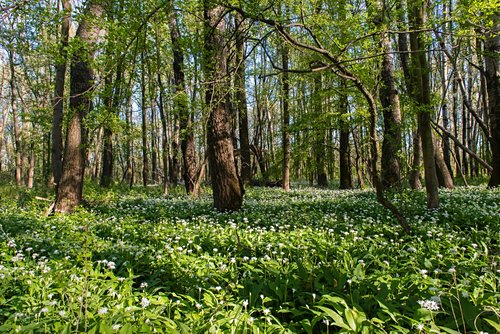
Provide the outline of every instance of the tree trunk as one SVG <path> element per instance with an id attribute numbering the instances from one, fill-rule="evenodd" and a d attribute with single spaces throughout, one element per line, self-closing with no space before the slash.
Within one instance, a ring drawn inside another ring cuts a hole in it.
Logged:
<path id="1" fill-rule="evenodd" d="M 62 168 L 62 173 L 60 183 L 58 184 L 56 200 L 54 208 L 55 212 L 66 213 L 73 211 L 75 207 L 81 203 L 82 197 L 85 166 L 86 138 L 86 134 L 87 130 L 83 121 L 87 114 L 92 108 L 92 100 L 90 95 L 93 89 L 93 85 L 94 75 L 90 63 L 94 55 L 93 46 L 97 41 L 100 29 L 96 21 L 101 17 L 104 11 L 102 6 L 94 3 L 91 0 L 85 10 L 85 15 L 77 31 L 76 36 L 81 42 L 81 48 L 75 52 L 72 60 L 70 73 L 71 77 L 70 88 L 70 104 L 71 116 L 68 123 Z"/>
<path id="2" fill-rule="evenodd" d="M 488 185 L 490 188 L 500 186 L 500 81 L 500 69 L 498 55 L 500 51 L 500 35 L 497 33 L 500 28 L 500 15 L 497 9 L 494 15 L 495 29 L 496 33 L 491 33 L 487 34 L 487 38 L 485 44 L 485 54 L 484 58 L 485 64 L 485 74 L 487 86 L 488 98 L 488 106 L 490 127 L 492 162 L 493 170 Z"/>
<path id="3" fill-rule="evenodd" d="M 61 25 L 60 53 L 61 59 L 56 65 L 55 88 L 53 102 L 52 139 L 52 145 L 51 149 L 52 155 L 52 172 L 54 184 L 57 186 L 60 180 L 62 171 L 62 158 L 63 146 L 62 125 L 64 110 L 64 92 L 66 71 L 67 53 L 66 49 L 68 45 L 69 35 L 69 31 L 71 23 L 71 2 L 68 0 L 62 0 L 62 4 L 64 13 Z"/>
<path id="4" fill-rule="evenodd" d="M 328 182 L 327 178 L 325 161 L 326 157 L 325 146 L 325 131 L 323 122 L 317 122 L 320 128 L 315 130 L 315 141 L 314 150 L 315 156 L 317 185 L 324 188 L 328 186 Z M 314 112 L 318 120 L 322 120 L 322 107 L 323 109 L 321 93 L 322 85 L 322 79 L 321 74 L 316 74 L 314 78 L 314 95 L 313 99 L 314 107 Z"/>
<path id="5" fill-rule="evenodd" d="M 339 105 L 340 111 L 340 118 L 339 122 L 340 126 L 339 152 L 340 156 L 340 189 L 352 189 L 353 187 L 351 168 L 349 136 L 350 136 L 349 125 L 344 119 L 345 116 L 348 112 L 348 106 L 347 85 L 345 79 L 341 79 L 340 88 L 341 93 Z"/>
<path id="6" fill-rule="evenodd" d="M 174 112 L 179 118 L 180 135 L 184 183 L 187 194 L 193 194 L 196 181 L 196 173 L 197 169 L 196 162 L 196 152 L 190 111 L 189 106 L 189 100 L 185 85 L 184 64 L 184 54 L 180 38 L 179 23 L 173 7 L 173 0 L 169 1 L 171 6 L 169 18 L 170 31 L 173 53 L 174 92 Z"/>
<path id="7" fill-rule="evenodd" d="M 388 26 L 389 14 L 386 6 L 385 1 L 377 0 L 376 5 L 377 11 L 373 20 L 375 26 L 383 30 L 379 41 L 383 54 L 380 71 L 381 83 L 379 93 L 384 123 L 382 150 L 381 171 L 382 183 L 385 188 L 399 187 L 401 184 L 400 156 L 402 145 L 402 134 L 401 115 L 399 98 L 395 83 L 394 74 L 391 35 L 387 32 Z"/>
<path id="8" fill-rule="evenodd" d="M 143 165 L 142 174 L 143 186 L 147 186 L 149 182 L 150 176 L 148 148 L 148 144 L 147 137 L 148 139 L 147 112 L 146 103 L 147 99 L 146 94 L 145 63 L 144 51 L 141 54 L 141 105 L 142 127 L 142 151 Z"/>
<path id="9" fill-rule="evenodd" d="M 426 0 L 421 0 L 411 4 L 412 9 L 410 13 L 411 24 L 410 43 L 412 54 L 411 60 L 412 64 L 412 78 L 415 82 L 414 91 L 415 104 L 418 109 L 417 119 L 419 128 L 423 154 L 425 177 L 425 183 L 427 195 L 427 208 L 439 208 L 438 184 L 434 154 L 434 147 L 431 123 L 431 116 L 432 108 L 431 106 L 429 78 L 430 69 L 427 60 L 427 52 L 425 52 L 425 47 L 422 34 L 419 30 L 424 26 L 425 18 Z"/>
<path id="10" fill-rule="evenodd" d="M 249 137 L 248 112 L 245 83 L 246 75 L 245 42 L 245 22 L 241 14 L 237 13 L 235 17 L 236 31 L 236 67 L 237 65 L 235 81 L 237 106 L 239 118 L 239 134 L 240 146 L 241 168 L 241 178 L 244 185 L 250 184 L 252 177 L 250 144 Z"/>
<path id="11" fill-rule="evenodd" d="M 228 84 L 226 76 L 227 70 L 227 58 L 228 50 L 226 40 L 226 30 L 225 21 L 223 17 L 224 11 L 223 6 L 215 6 L 208 0 L 204 0 L 204 18 L 205 22 L 204 41 L 204 50 L 207 87 L 206 96 L 206 103 L 210 112 L 207 127 L 208 156 L 213 192 L 214 207 L 219 211 L 234 210 L 240 210 L 242 203 L 242 192 L 234 162 L 234 152 L 231 134 L 231 122 L 232 118 L 226 105 L 225 95 L 228 91 Z"/>
<path id="12" fill-rule="evenodd" d="M 10 101 L 12 113 L 13 121 L 14 142 L 15 162 L 15 178 L 17 186 L 22 186 L 23 184 L 22 155 L 21 142 L 22 132 L 21 128 L 19 124 L 19 117 L 16 94 L 17 90 L 16 85 L 15 71 L 14 60 L 14 49 L 8 51 L 9 58 L 10 76 L 9 84 L 10 88 Z"/>
<path id="13" fill-rule="evenodd" d="M 436 175 L 438 179 L 438 183 L 440 187 L 443 187 L 449 189 L 453 189 L 454 185 L 453 184 L 453 179 L 451 175 L 450 171 L 447 166 L 443 155 L 437 141 L 434 137 L 434 147 L 435 149 L 434 156 L 436 164 Z"/>
<path id="14" fill-rule="evenodd" d="M 167 136 L 167 121 L 164 108 L 164 87 L 160 71 L 161 65 L 160 51 L 159 30 L 157 23 L 155 26 L 156 51 L 157 73 L 157 80 L 159 91 L 159 100 L 158 106 L 160 115 L 160 119 L 162 130 L 162 149 L 161 156 L 162 154 L 163 174 L 163 196 L 168 196 L 168 160 L 169 162 L 168 156 L 169 154 Z"/>
<path id="15" fill-rule="evenodd" d="M 385 54 L 382 61 L 382 65 L 381 74 L 382 82 L 380 90 L 380 98 L 384 121 L 384 134 L 382 148 L 382 157 L 381 164 L 382 182 L 385 188 L 400 187 L 401 176 L 400 165 L 400 156 L 402 143 L 401 134 L 401 116 L 399 98 L 395 84 L 393 69 L 393 57 L 391 53 L 392 50 L 390 37 L 388 33 L 383 33 L 381 42 L 382 48 Z"/>

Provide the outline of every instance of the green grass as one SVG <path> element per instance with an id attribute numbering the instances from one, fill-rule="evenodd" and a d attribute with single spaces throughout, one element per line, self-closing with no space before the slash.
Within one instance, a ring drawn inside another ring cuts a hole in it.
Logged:
<path id="1" fill-rule="evenodd" d="M 496 333 L 500 325 L 499 259 L 500 215 L 500 191 L 474 187 L 441 192 L 442 208 L 431 211 L 425 209 L 425 194 L 407 191 L 391 195 L 394 201 L 406 215 L 414 231 L 411 236 L 404 235 L 390 214 L 378 205 L 372 192 L 303 189 L 285 193 L 278 189 L 248 189 L 242 212 L 222 214 L 213 211 L 209 196 L 194 200 L 178 193 L 162 199 L 159 189 L 115 189 L 105 192 L 95 187 L 86 187 L 87 205 L 72 215 L 46 217 L 42 215 L 49 204 L 34 197 L 41 192 L 24 191 L 17 195 L 12 188 L 4 187 L 0 194 L 0 332 L 47 333 L 71 332 L 118 333 L 328 333 Z"/>

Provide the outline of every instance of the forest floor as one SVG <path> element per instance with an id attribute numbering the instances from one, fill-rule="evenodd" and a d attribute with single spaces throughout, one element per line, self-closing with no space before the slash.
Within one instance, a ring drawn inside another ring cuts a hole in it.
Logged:
<path id="1" fill-rule="evenodd" d="M 441 208 L 431 211 L 426 209 L 424 192 L 404 191 L 390 195 L 395 204 L 403 211 L 413 229 L 412 235 L 405 235 L 390 214 L 377 203 L 372 191 L 343 191 L 306 188 L 286 193 L 279 189 L 248 188 L 242 212 L 221 214 L 212 210 L 210 192 L 195 200 L 180 194 L 162 198 L 157 188 L 103 191 L 87 185 L 85 207 L 70 215 L 45 217 L 49 203 L 39 198 L 40 192 L 23 191 L 20 195 L 15 187 L 2 187 L 0 193 L 0 332 L 66 333 L 75 332 L 102 333 L 396 333 L 500 333 L 500 190 L 486 190 L 484 186 L 460 187 L 452 191 L 441 191 Z"/>

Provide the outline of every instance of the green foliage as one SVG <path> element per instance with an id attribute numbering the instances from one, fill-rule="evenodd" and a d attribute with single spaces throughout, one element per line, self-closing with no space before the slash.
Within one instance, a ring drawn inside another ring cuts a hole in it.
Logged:
<path id="1" fill-rule="evenodd" d="M 15 198 L 9 186 L 1 188 L 0 225 L 0 332 L 72 332 L 76 330 L 92 333 L 193 333 L 220 332 L 243 333 L 385 333 L 444 332 L 449 333 L 486 331 L 492 333 L 499 326 L 498 257 L 499 213 L 500 191 L 473 187 L 441 192 L 442 206 L 440 210 L 425 211 L 425 194 L 410 191 L 392 195 L 394 202 L 403 209 L 414 229 L 413 236 L 403 236 L 391 215 L 378 205 L 372 193 L 363 191 L 296 190 L 289 193 L 268 189 L 248 189 L 243 212 L 221 214 L 212 210 L 209 197 L 195 200 L 180 194 L 162 198 L 160 189 L 152 188 L 144 192 L 135 187 L 130 192 L 117 188 L 105 193 L 97 187 L 86 186 L 87 209 L 68 216 L 43 217 L 44 203 L 40 203 L 32 191 Z"/>

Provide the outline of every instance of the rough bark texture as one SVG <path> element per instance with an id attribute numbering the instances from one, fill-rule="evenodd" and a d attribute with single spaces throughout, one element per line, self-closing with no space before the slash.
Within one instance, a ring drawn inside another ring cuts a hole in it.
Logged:
<path id="1" fill-rule="evenodd" d="M 392 50 L 390 37 L 388 33 L 383 33 L 381 42 L 382 48 L 385 54 L 382 61 L 381 76 L 382 82 L 380 90 L 380 99 L 382 107 L 382 111 L 384 120 L 384 136 L 382 146 L 382 157 L 381 164 L 382 182 L 385 188 L 390 188 L 400 186 L 401 177 L 400 162 L 400 156 L 402 144 L 401 134 L 402 130 L 399 98 L 395 83 L 393 71 L 393 57 L 391 53 Z"/>
<path id="2" fill-rule="evenodd" d="M 442 152 L 438 144 L 437 140 L 433 139 L 434 141 L 434 156 L 436 164 L 436 170 L 438 181 L 439 186 L 449 189 L 453 189 L 454 185 L 453 183 L 453 179 L 447 166 Z"/>
<path id="3" fill-rule="evenodd" d="M 252 177 L 250 144 L 249 137 L 248 112 L 247 107 L 245 82 L 246 77 L 245 73 L 246 69 L 245 50 L 245 34 L 244 29 L 245 27 L 244 20 L 241 15 L 237 12 L 235 21 L 236 25 L 236 66 L 237 66 L 235 79 L 237 107 L 239 116 L 239 134 L 240 146 L 241 168 L 241 179 L 244 185 L 250 184 Z"/>
<path id="4" fill-rule="evenodd" d="M 410 34 L 410 46 L 413 53 L 411 59 L 411 64 L 412 78 L 414 81 L 414 101 L 417 108 L 417 118 L 422 146 L 425 176 L 425 182 L 427 197 L 427 208 L 439 208 L 438 183 L 434 152 L 434 146 L 431 123 L 431 114 L 432 110 L 431 106 L 429 78 L 430 70 L 426 56 L 425 47 L 422 34 L 418 29 L 424 26 L 425 16 L 426 0 L 423 1 L 417 1 L 411 4 L 410 18 L 412 31 Z"/>
<path id="5" fill-rule="evenodd" d="M 227 70 L 227 50 L 225 21 L 222 16 L 224 12 L 224 7 L 212 5 L 210 0 L 204 0 L 204 7 L 205 33 L 204 38 L 204 58 L 207 84 L 206 97 L 206 103 L 210 113 L 207 126 L 207 149 L 213 194 L 214 206 L 218 211 L 239 210 L 242 204 L 242 192 L 234 162 L 234 150 L 231 135 L 231 116 L 228 109 L 225 96 L 228 92 L 228 84 L 226 76 Z"/>
<path id="6" fill-rule="evenodd" d="M 488 97 L 488 108 L 490 127 L 492 162 L 493 171 L 492 172 L 488 187 L 496 187 L 500 186 L 500 85 L 500 73 L 499 58 L 498 56 L 500 52 L 500 36 L 498 32 L 500 28 L 500 15 L 498 11 L 494 15 L 496 22 L 495 26 L 496 34 L 488 35 L 485 45 L 485 55 L 484 59 L 486 67 L 486 78 Z"/>
<path id="7" fill-rule="evenodd" d="M 71 22 L 71 2 L 68 0 L 62 0 L 62 4 L 64 13 L 61 25 L 60 55 L 61 59 L 57 62 L 56 67 L 55 88 L 53 100 L 53 110 L 52 131 L 51 135 L 52 139 L 51 154 L 52 152 L 52 170 L 53 180 L 56 185 L 59 183 L 62 171 L 62 159 L 63 143 L 62 126 L 64 107 L 64 92 L 66 71 L 67 53 L 66 49 L 68 45 L 69 33 Z"/>
<path id="8" fill-rule="evenodd" d="M 57 189 L 57 194 L 54 209 L 56 212 L 65 213 L 71 212 L 76 206 L 80 204 L 82 199 L 83 183 L 85 167 L 86 135 L 86 129 L 83 122 L 84 118 L 92 108 L 91 96 L 90 96 L 93 86 L 94 75 L 90 63 L 94 55 L 92 49 L 92 45 L 97 41 L 100 29 L 97 24 L 96 19 L 101 17 L 104 11 L 102 6 L 93 2 L 89 2 L 86 8 L 84 17 L 77 31 L 76 36 L 81 42 L 81 49 L 74 53 L 74 57 L 71 64 L 70 101 L 70 115 L 69 119 L 65 145 L 61 179 Z"/>
<path id="9" fill-rule="evenodd" d="M 173 1 L 170 2 L 171 8 L 169 18 L 170 31 L 173 53 L 174 91 L 174 105 L 175 113 L 179 116 L 180 135 L 183 170 L 183 176 L 186 192 L 189 194 L 193 194 L 195 186 L 197 169 L 196 164 L 196 152 L 190 110 L 189 111 L 188 96 L 185 86 L 184 63 L 184 56 L 180 39 L 179 24 L 173 6 Z"/>

